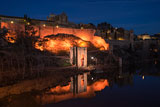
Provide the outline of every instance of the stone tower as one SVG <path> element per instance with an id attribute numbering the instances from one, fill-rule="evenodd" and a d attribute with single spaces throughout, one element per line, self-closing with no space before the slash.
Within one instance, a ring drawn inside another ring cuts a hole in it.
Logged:
<path id="1" fill-rule="evenodd" d="M 70 50 L 70 63 L 73 65 L 75 65 L 79 68 L 83 67 L 87 67 L 87 48 L 85 47 L 71 47 Z"/>
<path id="2" fill-rule="evenodd" d="M 71 81 L 70 90 L 73 94 L 77 94 L 82 92 L 86 92 L 87 90 L 87 73 L 83 73 L 85 74 L 74 75 L 76 76 L 71 77 Z"/>

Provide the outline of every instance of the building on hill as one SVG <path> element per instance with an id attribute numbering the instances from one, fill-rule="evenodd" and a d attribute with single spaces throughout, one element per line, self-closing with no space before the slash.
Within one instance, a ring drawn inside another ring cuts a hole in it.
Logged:
<path id="1" fill-rule="evenodd" d="M 71 27 L 75 28 L 78 27 L 77 24 L 76 24 L 72 22 L 68 21 L 68 15 L 67 17 L 66 13 L 62 12 L 64 13 L 58 14 L 60 15 L 50 14 L 47 18 L 48 21 L 52 21 L 55 25 L 59 25 L 65 27 Z"/>
<path id="2" fill-rule="evenodd" d="M 100 23 L 102 24 L 98 24 L 96 32 L 95 36 L 96 35 L 97 35 L 105 39 L 110 45 L 111 46 L 114 48 L 115 47 L 119 47 L 128 49 L 129 48 L 133 49 L 134 47 L 134 34 L 133 30 L 126 30 L 123 28 L 115 28 L 109 24 L 107 23 Z"/>
<path id="3" fill-rule="evenodd" d="M 47 16 L 47 20 L 50 21 L 51 21 L 57 24 L 68 24 L 68 17 L 63 11 L 63 13 L 59 15 L 51 14 L 50 14 L 48 18 Z"/>
<path id="4" fill-rule="evenodd" d="M 140 34 L 142 35 L 138 35 L 137 38 L 137 39 L 142 40 L 146 40 L 149 39 L 147 40 L 151 39 L 151 36 L 148 34 Z"/>
<path id="5" fill-rule="evenodd" d="M 24 15 L 24 17 L 20 17 L 10 16 L 0 15 L 0 29 L 3 28 L 7 28 L 9 30 L 10 36 L 16 35 L 17 32 L 21 32 L 21 31 L 25 32 L 28 25 L 29 26 L 30 26 L 34 28 L 34 29 L 37 33 L 34 35 L 38 36 L 43 37 L 47 35 L 50 35 L 57 32 L 57 29 L 55 28 L 70 28 L 70 29 L 74 28 L 74 29 L 78 28 L 78 25 L 72 22 L 70 22 L 68 21 L 68 17 L 65 13 L 61 13 L 63 14 L 57 15 L 52 14 L 46 19 L 48 20 L 33 19 L 26 16 L 28 15 Z M 55 31 L 53 30 L 56 29 Z"/>
<path id="6" fill-rule="evenodd" d="M 78 25 L 72 22 L 70 22 L 68 21 L 68 17 L 63 11 L 63 13 L 59 15 L 52 14 L 51 13 L 49 17 L 47 17 L 47 20 L 33 19 L 32 19 L 28 17 L 26 16 L 28 15 L 24 15 L 24 17 L 7 16 L 1 15 L 0 16 L 0 21 L 3 22 L 7 22 L 7 23 L 9 22 L 13 24 L 18 24 L 16 23 L 20 24 L 35 25 L 52 26 L 67 27 L 76 28 L 77 26 Z"/>
<path id="7" fill-rule="evenodd" d="M 133 31 L 129 31 L 122 28 L 114 28 L 111 24 L 105 23 L 98 24 L 97 28 L 94 24 L 91 23 L 87 24 L 81 24 L 83 23 L 77 24 L 73 23 L 68 20 L 68 16 L 63 12 L 63 13 L 58 15 L 52 14 L 50 14 L 47 18 L 47 20 L 32 19 L 24 15 L 24 17 L 20 17 L 8 16 L 0 15 L 0 28 L 6 27 L 9 31 L 10 32 L 12 32 L 11 36 L 16 34 L 17 30 L 18 32 L 22 31 L 26 31 L 26 26 L 32 26 L 36 32 L 35 36 L 39 36 L 43 38 L 45 36 L 60 33 L 75 34 L 82 37 L 86 40 L 88 38 L 91 40 L 92 35 L 99 36 L 105 39 L 106 40 L 115 40 L 115 44 L 117 41 L 121 41 L 123 42 L 127 41 L 127 47 L 134 43 L 133 42 L 134 36 Z"/>
<path id="8" fill-rule="evenodd" d="M 138 53 L 142 52 L 141 53 L 142 57 L 151 57 L 151 59 L 154 55 L 154 58 L 157 58 L 158 53 L 159 55 L 160 49 L 160 34 L 148 35 L 150 34 L 140 34 L 142 35 L 138 35 L 137 38 L 137 40 L 136 38 L 134 43 L 135 51 Z"/>
<path id="9" fill-rule="evenodd" d="M 156 33 L 158 34 L 155 34 L 151 37 L 158 40 L 160 40 L 160 33 Z"/>
<path id="10" fill-rule="evenodd" d="M 105 39 L 110 40 L 128 40 L 126 41 L 130 40 L 129 41 L 134 38 L 134 34 L 133 30 L 126 30 L 123 28 L 114 28 L 112 25 L 105 22 L 103 23 L 98 24 L 97 29 L 96 35 L 98 35 Z"/>
<path id="11" fill-rule="evenodd" d="M 94 24 L 90 23 L 87 24 L 81 23 L 79 25 L 78 23 L 78 28 L 83 29 L 96 29 L 96 26 Z"/>
<path id="12" fill-rule="evenodd" d="M 146 34 L 142 34 L 137 36 L 137 39 L 140 40 L 160 40 L 160 33 L 152 35 Z"/>

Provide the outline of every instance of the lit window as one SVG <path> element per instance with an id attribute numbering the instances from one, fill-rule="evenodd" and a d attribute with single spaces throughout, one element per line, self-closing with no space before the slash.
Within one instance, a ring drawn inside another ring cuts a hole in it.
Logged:
<path id="1" fill-rule="evenodd" d="M 116 40 L 126 40 L 124 38 L 120 37 Z"/>
<path id="2" fill-rule="evenodd" d="M 81 29 L 84 29 L 82 26 Z"/>
<path id="3" fill-rule="evenodd" d="M 30 25 L 29 21 L 27 24 L 28 25 Z"/>
<path id="4" fill-rule="evenodd" d="M 112 37 L 107 38 L 110 40 L 112 40 Z"/>

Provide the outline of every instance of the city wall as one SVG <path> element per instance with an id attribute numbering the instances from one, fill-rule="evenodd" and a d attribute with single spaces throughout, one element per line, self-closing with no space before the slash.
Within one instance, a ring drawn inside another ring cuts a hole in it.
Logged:
<path id="1" fill-rule="evenodd" d="M 42 26 L 34 25 L 32 26 L 36 32 L 36 34 L 34 35 L 39 36 L 42 38 L 48 35 L 52 35 L 53 34 L 55 35 L 59 33 L 70 34 L 74 35 L 81 38 L 82 39 L 87 41 L 91 41 L 92 40 L 95 33 L 95 30 L 91 29 L 82 29 L 68 28 L 64 28 L 52 26 Z M 25 25 L 23 24 L 13 23 L 5 22 L 1 22 L 1 28 L 5 27 L 5 28 L 9 29 L 10 32 L 25 31 Z"/>

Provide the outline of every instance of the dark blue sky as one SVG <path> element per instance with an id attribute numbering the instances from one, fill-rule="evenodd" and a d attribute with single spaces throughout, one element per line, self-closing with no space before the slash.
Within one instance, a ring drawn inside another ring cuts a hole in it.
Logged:
<path id="1" fill-rule="evenodd" d="M 78 23 L 82 22 L 85 23 L 89 23 L 91 22 L 95 24 L 106 21 L 106 22 L 110 23 L 115 27 L 123 27 L 128 30 L 132 29 L 134 30 L 136 34 L 147 33 L 152 34 L 156 33 L 160 33 L 160 0 L 23 0 L 3 0 L 2 2 L 1 0 L 0 13 L 1 15 L 20 16 L 24 17 L 22 16 L 25 14 L 32 18 L 45 19 L 51 13 L 59 14 L 64 11 L 65 12 L 66 12 L 68 16 L 70 21 Z"/>

